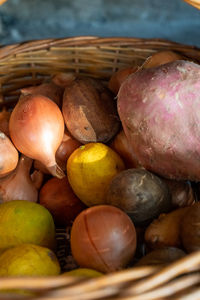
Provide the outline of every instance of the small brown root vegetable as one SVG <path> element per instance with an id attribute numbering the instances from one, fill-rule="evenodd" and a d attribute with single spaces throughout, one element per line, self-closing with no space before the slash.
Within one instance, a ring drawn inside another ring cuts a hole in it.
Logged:
<path id="1" fill-rule="evenodd" d="M 53 101 L 60 107 L 62 103 L 62 100 L 64 89 L 52 82 L 48 83 L 44 83 L 38 86 L 34 86 L 25 88 L 22 89 L 21 92 L 23 95 L 30 95 L 28 94 L 35 95 L 37 94 L 47 97 Z"/>
<path id="2" fill-rule="evenodd" d="M 108 84 L 108 87 L 116 96 L 118 92 L 121 85 L 128 76 L 133 73 L 137 71 L 138 67 L 130 67 L 122 69 L 121 69 L 115 72 L 111 77 Z"/>
<path id="3" fill-rule="evenodd" d="M 59 73 L 55 75 L 52 79 L 53 84 L 54 83 L 58 86 L 62 88 L 65 88 L 69 85 L 76 79 L 76 75 L 73 73 L 67 72 L 69 73 Z"/>
<path id="4" fill-rule="evenodd" d="M 106 199 L 106 203 L 120 208 L 126 212 L 132 219 L 135 224 L 146 222 L 156 217 L 163 212 L 168 212 L 171 206 L 171 196 L 168 189 L 166 184 L 157 176 L 143 169 L 129 169 L 121 172 L 114 177 L 111 182 L 107 190 Z"/>
<path id="5" fill-rule="evenodd" d="M 82 143 L 97 142 L 102 142 L 106 143 L 114 137 L 118 131 L 120 127 L 120 121 L 117 113 L 116 102 L 108 89 L 104 87 L 104 86 L 100 80 L 98 80 L 87 78 L 82 79 L 73 80 L 72 84 L 66 87 L 63 98 L 63 107 L 62 109 L 65 123 L 69 131 L 75 139 Z"/>
<path id="6" fill-rule="evenodd" d="M 179 181 L 167 179 L 163 179 L 166 183 L 171 193 L 172 199 L 172 206 L 175 208 L 189 206 L 195 203 L 195 194 L 192 187 L 191 183 L 188 181 Z"/>
<path id="7" fill-rule="evenodd" d="M 181 223 L 181 238 L 184 249 L 188 252 L 192 252 L 198 250 L 200 250 L 200 202 L 195 203 L 195 204 L 188 208 L 187 213 L 184 217 Z"/>
<path id="8" fill-rule="evenodd" d="M 135 168 L 140 167 L 140 165 L 128 141 L 126 137 L 123 128 L 115 137 L 109 146 L 118 153 L 125 163 L 126 167 L 129 168 Z"/>
<path id="9" fill-rule="evenodd" d="M 159 66 L 170 62 L 178 60 L 182 60 L 184 57 L 181 55 L 175 52 L 171 51 L 160 51 L 155 53 L 146 59 L 143 65 L 142 64 L 142 68 L 150 68 Z"/>
<path id="10" fill-rule="evenodd" d="M 183 250 L 175 247 L 166 247 L 162 248 L 154 250 L 147 254 L 138 261 L 135 265 L 136 266 L 156 265 L 165 265 L 175 261 L 185 256 L 186 254 Z"/>
<path id="11" fill-rule="evenodd" d="M 164 247 L 169 246 L 174 247 L 178 247 L 181 245 L 180 230 L 181 232 L 180 226 L 188 212 L 189 207 L 184 207 L 186 208 L 180 208 L 173 211 L 167 214 L 162 214 L 148 226 L 145 232 L 145 239 L 147 246 L 151 249 L 155 249 Z"/>

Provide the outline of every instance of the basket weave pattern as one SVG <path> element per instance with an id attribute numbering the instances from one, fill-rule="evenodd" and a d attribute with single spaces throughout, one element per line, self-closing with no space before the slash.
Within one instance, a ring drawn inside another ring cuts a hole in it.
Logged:
<path id="1" fill-rule="evenodd" d="M 155 52 L 162 50 L 173 50 L 183 55 L 188 58 L 200 63 L 200 49 L 163 40 L 149 40 L 130 38 L 108 38 L 86 37 L 76 37 L 78 38 L 58 39 L 56 40 L 52 39 L 28 42 L 20 44 L 12 45 L 0 48 L 0 84 L 1 88 L 0 101 L 1 108 L 5 106 L 9 108 L 13 107 L 17 100 L 22 87 L 41 83 L 47 79 L 60 72 L 72 72 L 101 79 L 106 81 L 116 70 L 130 65 L 134 66 L 141 65 L 147 57 Z M 26 289 L 36 292 L 35 296 L 30 296 L 31 299 L 44 300 L 69 300 L 110 299 L 133 300 L 174 299 L 193 300 L 200 299 L 200 276 L 199 272 L 200 260 L 200 251 L 198 251 L 164 267 L 150 266 L 140 267 L 136 267 L 111 274 L 95 279 L 83 279 L 59 276 L 55 277 L 41 278 L 2 278 L 0 281 L 0 289 Z M 0 300 L 5 299 L 22 299 L 22 295 L 15 294 L 6 295 L 0 292 Z"/>

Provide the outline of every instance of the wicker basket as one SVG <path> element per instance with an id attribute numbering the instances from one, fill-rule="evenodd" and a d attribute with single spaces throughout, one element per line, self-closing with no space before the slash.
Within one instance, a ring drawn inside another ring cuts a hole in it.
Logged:
<path id="1" fill-rule="evenodd" d="M 200 9 L 200 0 L 184 0 L 184 1 L 197 8 L 198 9 Z"/>
<path id="2" fill-rule="evenodd" d="M 56 40 L 52 39 L 28 42 L 8 46 L 0 48 L 0 62 L 1 108 L 4 106 L 12 108 L 18 99 L 20 88 L 30 85 L 38 84 L 50 77 L 59 72 L 73 72 L 91 76 L 105 80 L 109 78 L 112 73 L 118 69 L 131 65 L 140 65 L 148 56 L 157 51 L 162 50 L 173 50 L 200 63 L 200 49 L 192 46 L 183 45 L 168 41 L 155 39 L 153 40 L 129 38 L 108 38 L 86 37 L 78 37 L 76 38 L 58 39 Z M 77 278 L 70 278 L 61 276 L 44 278 L 2 278 L 0 281 L 0 289 L 25 289 L 34 291 L 34 295 L 28 295 L 24 296 L 32 299 L 43 300 L 51 299 L 58 300 L 64 300 L 115 299 L 127 300 L 168 299 L 200 299 L 200 276 L 199 272 L 200 262 L 200 251 L 189 255 L 165 267 L 136 267 L 104 276 L 96 279 L 85 280 Z M 6 294 L 3 291 L 0 295 L 0 299 L 22 299 L 23 295 L 16 293 Z"/>

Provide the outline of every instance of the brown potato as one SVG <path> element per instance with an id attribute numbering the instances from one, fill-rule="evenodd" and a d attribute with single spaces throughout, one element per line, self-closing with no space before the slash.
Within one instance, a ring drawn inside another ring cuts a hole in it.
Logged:
<path id="1" fill-rule="evenodd" d="M 175 208 L 189 206 L 195 203 L 195 194 L 192 187 L 191 183 L 188 181 L 179 181 L 167 179 L 163 179 L 166 183 L 168 186 L 172 196 L 172 206 Z"/>
<path id="2" fill-rule="evenodd" d="M 188 208 L 187 213 L 184 217 L 181 224 L 181 238 L 184 249 L 188 252 L 192 252 L 198 250 L 200 250 L 200 202 L 198 202 Z"/>
<path id="3" fill-rule="evenodd" d="M 144 169 L 129 169 L 121 172 L 114 177 L 111 182 L 108 188 L 106 195 L 106 203 L 120 208 L 126 212 L 132 219 L 135 224 L 146 222 L 156 217 L 163 212 L 168 212 L 171 206 L 171 196 L 167 187 L 167 186 L 160 178 Z"/>
<path id="4" fill-rule="evenodd" d="M 65 122 L 66 125 L 73 137 L 82 143 L 97 142 L 107 142 L 116 135 L 120 127 L 120 121 L 117 113 L 117 109 L 116 102 L 113 97 L 109 90 L 102 84 L 102 82 L 97 79 L 86 78 L 82 79 L 77 79 L 72 82 L 65 90 L 63 100 L 63 105 L 62 109 Z"/>
<path id="5" fill-rule="evenodd" d="M 153 249 L 160 248 L 168 246 L 175 247 L 179 247 L 181 244 L 180 231 L 180 227 L 181 223 L 184 219 L 185 216 L 188 211 L 189 207 L 184 207 L 186 208 L 180 208 L 173 211 L 167 214 L 162 214 L 148 226 L 145 232 L 145 239 L 147 246 L 151 249 Z"/>
<path id="6" fill-rule="evenodd" d="M 126 167 L 129 168 L 135 168 L 140 167 L 140 164 L 133 152 L 132 148 L 128 142 L 128 139 L 127 139 L 123 129 L 121 129 L 119 133 L 114 138 L 109 146 L 118 153 L 125 163 Z"/>
<path id="7" fill-rule="evenodd" d="M 47 97 L 53 101 L 60 107 L 61 107 L 64 89 L 52 82 L 48 83 L 44 83 L 37 86 L 26 87 L 20 90 L 23 95 L 27 95 L 31 94 L 34 95 L 39 94 Z"/>
<path id="8" fill-rule="evenodd" d="M 177 260 L 180 258 L 184 257 L 186 255 L 184 251 L 181 249 L 174 247 L 166 247 L 162 248 L 154 250 L 147 254 L 138 261 L 135 265 L 136 266 L 155 265 L 165 265 Z"/>
<path id="9" fill-rule="evenodd" d="M 122 69 L 121 69 L 115 72 L 111 77 L 108 84 L 108 87 L 116 96 L 118 92 L 122 83 L 124 82 L 129 75 L 137 71 L 138 67 L 132 67 L 134 66 Z"/>
<path id="10" fill-rule="evenodd" d="M 55 75 L 52 79 L 52 82 L 55 84 L 60 87 L 65 88 L 72 83 L 72 81 L 76 79 L 76 75 L 77 74 L 73 73 L 67 72 L 69 73 L 59 73 Z"/>
<path id="11" fill-rule="evenodd" d="M 160 51 L 153 54 L 147 58 L 142 66 L 142 68 L 150 68 L 159 66 L 173 61 L 179 60 L 183 60 L 184 58 L 183 56 L 175 52 L 171 51 Z"/>

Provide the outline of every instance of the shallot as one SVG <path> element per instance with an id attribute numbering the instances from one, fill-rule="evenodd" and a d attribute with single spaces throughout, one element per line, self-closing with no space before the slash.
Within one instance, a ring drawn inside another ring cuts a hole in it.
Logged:
<path id="1" fill-rule="evenodd" d="M 38 191 L 34 183 L 31 178 L 30 174 L 30 170 L 32 165 L 32 159 L 29 158 L 22 155 L 20 158 L 19 162 L 16 169 L 12 173 L 5 177 L 1 179 L 0 180 L 0 203 L 2 203 L 14 200 L 25 200 L 33 202 L 37 202 L 38 198 Z"/>
<path id="2" fill-rule="evenodd" d="M 6 176 L 8 174 L 16 168 L 18 161 L 18 152 L 10 140 L 4 133 L 0 131 L 0 177 Z"/>
<path id="3" fill-rule="evenodd" d="M 27 95 L 21 97 L 12 112 L 9 124 L 10 135 L 14 144 L 19 151 L 30 158 L 38 160 L 43 163 L 52 175 L 59 178 L 63 178 L 65 175 L 61 168 L 56 164 L 55 154 L 62 140 L 64 132 L 64 122 L 62 114 L 58 106 L 47 97 L 40 95 Z"/>

